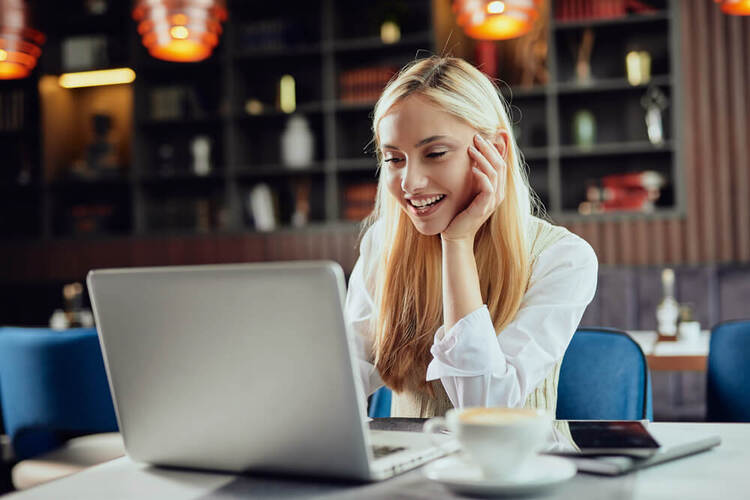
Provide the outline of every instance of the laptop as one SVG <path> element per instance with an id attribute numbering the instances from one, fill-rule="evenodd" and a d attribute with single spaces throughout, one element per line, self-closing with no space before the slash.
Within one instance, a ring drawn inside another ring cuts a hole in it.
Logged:
<path id="1" fill-rule="evenodd" d="M 456 442 L 447 438 L 438 448 L 421 432 L 375 431 L 368 430 L 364 395 L 356 369 L 353 340 L 347 333 L 343 313 L 345 277 L 338 263 L 324 261 L 93 270 L 88 275 L 87 282 L 117 416 L 127 453 L 133 460 L 155 465 L 235 472 L 261 472 L 377 481 L 405 471 L 459 448 Z"/>

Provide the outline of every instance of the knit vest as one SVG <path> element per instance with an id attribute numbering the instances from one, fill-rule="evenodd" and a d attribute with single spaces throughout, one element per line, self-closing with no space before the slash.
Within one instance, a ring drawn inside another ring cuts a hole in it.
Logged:
<path id="1" fill-rule="evenodd" d="M 453 406 L 440 380 L 430 382 L 436 397 L 431 397 L 424 392 L 407 389 L 401 392 L 393 392 L 391 406 L 391 417 L 414 417 L 425 418 L 445 414 Z M 565 228 L 553 225 L 539 218 L 532 217 L 529 227 L 529 238 L 532 270 L 539 255 L 547 248 L 569 233 Z M 526 399 L 524 408 L 545 409 L 555 416 L 557 397 L 557 388 L 561 361 L 559 359 L 547 376 Z"/>

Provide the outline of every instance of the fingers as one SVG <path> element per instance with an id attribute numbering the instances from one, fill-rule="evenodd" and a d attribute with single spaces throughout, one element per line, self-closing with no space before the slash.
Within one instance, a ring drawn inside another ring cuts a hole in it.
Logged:
<path id="1" fill-rule="evenodd" d="M 480 151 L 472 144 L 469 148 L 469 153 L 472 159 L 476 162 L 477 166 L 489 179 L 494 187 L 497 183 L 498 172 L 495 166 L 490 161 L 487 156 Z"/>

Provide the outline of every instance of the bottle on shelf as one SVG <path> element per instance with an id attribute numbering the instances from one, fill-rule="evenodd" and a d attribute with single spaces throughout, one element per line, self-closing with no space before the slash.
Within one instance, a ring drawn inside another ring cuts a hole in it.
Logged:
<path id="1" fill-rule="evenodd" d="M 675 275 L 672 269 L 667 268 L 662 271 L 661 277 L 663 292 L 663 297 L 656 310 L 658 339 L 660 341 L 672 341 L 677 340 L 677 323 L 680 312 L 679 304 L 674 297 L 674 285 Z"/>

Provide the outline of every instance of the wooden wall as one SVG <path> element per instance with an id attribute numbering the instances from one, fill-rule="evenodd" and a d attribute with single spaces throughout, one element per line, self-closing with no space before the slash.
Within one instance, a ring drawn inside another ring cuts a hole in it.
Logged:
<path id="1" fill-rule="evenodd" d="M 658 220 L 627 220 L 568 224 L 569 229 L 584 237 L 596 249 L 601 265 L 646 265 L 750 262 L 750 116 L 750 17 L 730 16 L 722 14 L 714 2 L 702 0 L 679 1 L 680 32 L 679 53 L 681 72 L 678 76 L 682 91 L 682 100 L 670 104 L 681 108 L 682 118 L 677 125 L 682 127 L 682 170 L 686 211 L 685 217 Z"/>

